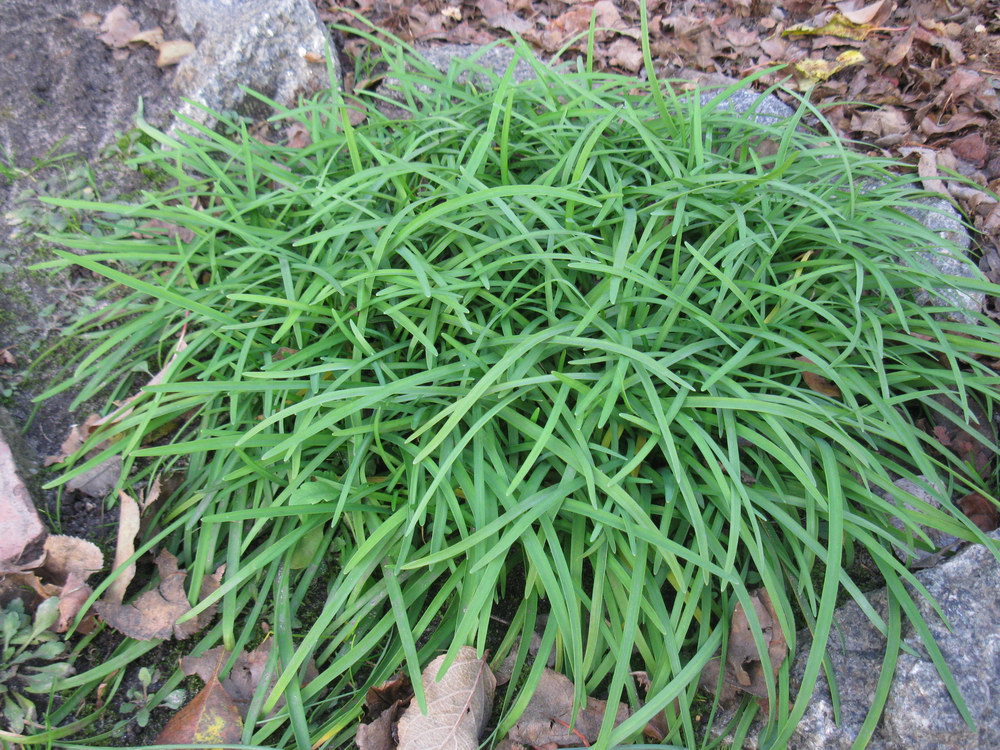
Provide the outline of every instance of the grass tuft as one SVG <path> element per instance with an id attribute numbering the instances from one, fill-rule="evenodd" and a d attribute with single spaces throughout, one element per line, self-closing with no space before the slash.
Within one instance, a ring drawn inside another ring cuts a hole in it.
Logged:
<path id="1" fill-rule="evenodd" d="M 299 150 L 258 141 L 233 122 L 233 139 L 198 127 L 174 139 L 144 126 L 160 147 L 138 157 L 177 182 L 134 205 L 64 204 L 123 216 L 101 239 L 61 236 L 60 268 L 77 265 L 107 277 L 118 291 L 72 334 L 92 343 L 65 385 L 83 384 L 77 404 L 111 386 L 108 410 L 140 382 L 120 375 L 136 360 L 166 363 L 184 326 L 187 344 L 158 385 L 146 387 L 125 417 L 94 436 L 124 458 L 122 489 L 179 470 L 184 482 L 157 510 L 145 546 L 166 544 L 190 571 L 190 590 L 225 562 L 224 585 L 189 615 L 218 602 L 221 615 L 194 648 L 240 648 L 259 636 L 260 620 L 276 624 L 280 676 L 243 733 L 247 744 L 342 746 L 351 741 L 366 689 L 405 667 L 414 677 L 435 654 L 470 644 L 502 657 L 516 635 L 539 629 L 578 692 L 638 703 L 630 671 L 647 669 L 653 681 L 644 708 L 616 729 L 607 723 L 600 746 L 633 741 L 654 712 L 680 707 L 666 742 L 695 748 L 701 740 L 691 712 L 701 669 L 720 647 L 733 607 L 741 601 L 763 646 L 749 591 L 765 586 L 793 650 L 801 627 L 814 634 L 802 693 L 790 696 L 787 663 L 768 687 L 771 711 L 762 746 L 781 746 L 802 714 L 820 669 L 838 595 L 857 599 L 898 652 L 901 627 L 876 615 L 848 573 L 848 562 L 865 550 L 889 585 L 892 612 L 931 637 L 913 600 L 926 594 L 891 549 L 929 544 L 922 526 L 984 541 L 949 498 L 974 490 L 992 498 L 989 481 L 932 439 L 921 419 L 972 420 L 972 402 L 993 414 L 998 377 L 985 361 L 1000 358 L 1000 330 L 989 318 L 943 323 L 951 308 L 918 306 L 917 292 L 946 286 L 997 293 L 985 280 L 944 277 L 925 261 L 928 250 L 953 247 L 902 211 L 924 195 L 888 161 L 852 153 L 827 131 L 796 128 L 811 107 L 785 123 L 729 112 L 720 102 L 585 69 L 555 73 L 519 48 L 538 76 L 522 84 L 461 60 L 443 75 L 391 45 L 384 50 L 409 119 L 379 113 L 384 94 L 358 92 L 368 119 L 352 127 L 335 93 L 284 114 L 307 127 L 312 144 Z M 942 506 L 898 507 L 881 496 L 900 476 L 926 483 Z M 498 729 L 510 726 L 539 676 L 540 662 L 514 679 Z M 126 641 L 109 662 L 71 680 L 83 692 L 149 645 Z M 193 231 L 193 241 L 133 237 L 134 224 L 154 219 Z M 491 85 L 461 85 L 458 74 L 473 69 Z M 299 676 L 312 659 L 320 675 L 303 686 Z M 805 376 L 826 378 L 834 389 L 811 389 Z M 944 664 L 938 663 L 957 702 L 961 700 Z M 87 467 L 81 457 L 57 482 Z"/>

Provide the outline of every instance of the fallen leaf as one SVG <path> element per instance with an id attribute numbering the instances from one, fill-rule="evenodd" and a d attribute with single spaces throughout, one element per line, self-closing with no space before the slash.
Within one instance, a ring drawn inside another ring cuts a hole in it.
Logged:
<path id="1" fill-rule="evenodd" d="M 834 399 L 842 399 L 842 394 L 839 388 L 830 380 L 816 373 L 803 369 L 802 374 L 803 379 L 811 390 Z M 809 358 L 802 356 L 794 358 L 798 361 L 812 365 L 816 366 Z"/>
<path id="2" fill-rule="evenodd" d="M 462 647 L 447 671 L 438 680 L 438 673 L 446 657 L 442 655 L 433 660 L 423 671 L 422 679 L 428 714 L 424 715 L 414 700 L 399 719 L 397 730 L 399 741 L 398 750 L 478 750 L 480 735 L 491 715 L 495 679 L 484 659 L 477 658 L 475 648 Z"/>
<path id="3" fill-rule="evenodd" d="M 140 32 L 140 26 L 131 16 L 130 10 L 126 6 L 119 4 L 106 14 L 100 28 L 103 33 L 97 38 L 112 48 L 122 48 L 129 44 Z"/>
<path id="4" fill-rule="evenodd" d="M 214 745 L 237 744 L 241 741 L 243 723 L 242 718 L 231 697 L 218 679 L 218 672 L 224 664 L 227 652 L 223 649 L 213 649 L 216 663 L 203 688 L 192 700 L 175 714 L 155 739 L 153 744 L 203 744 Z"/>
<path id="5" fill-rule="evenodd" d="M 72 425 L 61 446 L 58 454 L 46 457 L 43 463 L 47 466 L 64 461 L 79 450 L 99 423 L 101 418 L 96 414 L 90 414 L 83 423 Z"/>
<path id="6" fill-rule="evenodd" d="M 862 41 L 875 29 L 872 25 L 854 23 L 841 13 L 835 13 L 820 25 L 798 24 L 789 27 L 782 32 L 782 36 L 830 36 Z"/>
<path id="7" fill-rule="evenodd" d="M 45 542 L 46 559 L 40 570 L 41 575 L 50 583 L 63 586 L 74 574 L 84 580 L 104 566 L 103 555 L 99 548 L 90 541 L 67 535 L 49 535 Z"/>
<path id="8" fill-rule="evenodd" d="M 173 637 L 183 640 L 207 625 L 214 615 L 216 607 L 211 606 L 196 617 L 179 624 L 177 620 L 191 609 L 183 584 L 187 573 L 177 568 L 177 559 L 164 549 L 155 560 L 161 579 L 157 587 L 142 594 L 134 603 L 126 605 L 104 600 L 95 603 L 95 609 L 102 619 L 112 627 L 130 637 L 140 640 L 163 639 Z M 224 569 L 224 565 L 212 575 L 204 578 L 201 589 L 202 599 L 218 588 Z"/>
<path id="9" fill-rule="evenodd" d="M 116 549 L 113 569 L 117 570 L 135 552 L 134 541 L 139 529 L 140 514 L 137 502 L 130 496 L 123 491 L 119 491 L 119 523 L 117 533 Z M 120 573 L 107 589 L 104 597 L 105 601 L 118 605 L 122 604 L 125 593 L 135 574 L 136 567 L 134 563 Z"/>
<path id="10" fill-rule="evenodd" d="M 159 52 L 156 65 L 160 67 L 165 67 L 177 64 L 186 57 L 194 53 L 197 50 L 192 42 L 185 40 L 168 40 L 161 43 L 158 48 Z"/>
<path id="11" fill-rule="evenodd" d="M 104 498 L 117 483 L 121 475 L 123 460 L 121 456 L 116 455 L 110 457 L 88 470 L 73 478 L 66 483 L 66 490 L 71 491 L 78 491 L 90 497 L 97 498 Z"/>
<path id="12" fill-rule="evenodd" d="M 508 739 L 515 743 L 537 747 L 544 746 L 587 746 L 597 739 L 604 716 L 608 709 L 607 702 L 588 697 L 573 721 L 573 710 L 574 687 L 568 677 L 547 668 L 543 672 L 536 689 L 520 718 L 508 733 Z M 618 704 L 615 721 L 616 725 L 627 719 L 631 712 L 625 704 Z"/>
<path id="13" fill-rule="evenodd" d="M 986 118 L 969 112 L 961 112 L 951 116 L 946 122 L 936 122 L 929 117 L 923 117 L 919 128 L 920 132 L 926 135 L 935 135 L 951 133 L 969 127 L 983 127 L 988 124 Z"/>
<path id="14" fill-rule="evenodd" d="M 950 148 L 955 155 L 977 167 L 983 167 L 991 153 L 989 147 L 981 134 L 977 132 L 974 132 L 957 139 L 950 144 Z"/>
<path id="15" fill-rule="evenodd" d="M 360 750 L 395 750 L 397 745 L 393 732 L 399 717 L 409 704 L 413 696 L 413 689 L 408 678 L 399 672 L 394 677 L 378 686 L 370 688 L 366 695 L 363 720 L 357 729 L 356 742 Z"/>
<path id="16" fill-rule="evenodd" d="M 885 57 L 886 64 L 890 66 L 896 66 L 901 64 L 908 56 L 912 48 L 916 27 L 912 25 L 893 47 Z"/>
<path id="17" fill-rule="evenodd" d="M 972 492 L 961 498 L 955 505 L 981 530 L 988 533 L 997 529 L 1000 524 L 1000 514 L 996 505 L 978 492 Z"/>
<path id="18" fill-rule="evenodd" d="M 287 146 L 291 148 L 304 148 L 312 144 L 311 136 L 307 127 L 301 122 L 295 121 L 285 128 L 285 134 L 287 141 Z"/>
<path id="19" fill-rule="evenodd" d="M 163 30 L 159 26 L 154 28 L 139 32 L 128 41 L 131 43 L 144 43 L 158 49 L 163 42 Z"/>
<path id="20" fill-rule="evenodd" d="M 876 2 L 858 9 L 852 9 L 854 3 L 850 2 L 843 2 L 837 3 L 837 7 L 841 14 L 850 22 L 858 25 L 862 25 L 881 22 L 884 16 L 891 12 L 891 4 L 885 0 L 877 0 Z"/>
<path id="21" fill-rule="evenodd" d="M 616 40 L 608 47 L 609 61 L 611 65 L 617 66 L 634 73 L 640 70 L 643 64 L 643 60 L 642 53 L 637 43 L 633 40 L 625 37 L 621 37 Z"/>
<path id="22" fill-rule="evenodd" d="M 865 62 L 865 57 L 856 50 L 849 50 L 837 56 L 836 61 L 829 61 L 820 58 L 814 59 L 807 59 L 796 62 L 793 66 L 800 78 L 812 83 L 824 81 L 844 69 Z"/>
<path id="23" fill-rule="evenodd" d="M 533 28 L 534 24 L 512 12 L 505 0 L 480 0 L 477 5 L 487 24 L 493 27 L 502 29 L 511 33 L 522 34 Z"/>
<path id="24" fill-rule="evenodd" d="M 731 620 L 729 640 L 725 660 L 720 701 L 730 703 L 739 697 L 740 692 L 748 693 L 766 701 L 767 695 L 766 681 L 763 670 L 763 661 L 755 643 L 749 621 L 742 604 L 737 604 Z M 749 595 L 768 649 L 768 657 L 771 664 L 772 674 L 776 676 L 788 653 L 787 644 L 771 600 L 766 590 L 758 589 Z M 719 671 L 723 666 L 719 659 L 713 659 L 707 665 L 700 678 L 701 687 L 715 694 L 718 687 Z"/>
<path id="25" fill-rule="evenodd" d="M 878 137 L 890 135 L 901 135 L 909 132 L 910 126 L 905 115 L 901 110 L 891 106 L 887 106 L 877 110 L 860 115 L 855 115 L 852 121 L 852 129 L 870 133 Z"/>
<path id="26" fill-rule="evenodd" d="M 0 364 L 7 365 L 16 365 L 17 361 L 13 354 L 10 352 L 9 348 L 2 348 L 0 351 Z"/>

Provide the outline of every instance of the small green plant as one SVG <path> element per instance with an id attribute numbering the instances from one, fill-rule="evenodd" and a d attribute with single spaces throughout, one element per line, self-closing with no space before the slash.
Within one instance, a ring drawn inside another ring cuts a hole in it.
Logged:
<path id="1" fill-rule="evenodd" d="M 33 617 L 26 613 L 21 599 L 15 599 L 0 611 L 0 636 L 2 640 L 2 652 L 0 656 L 0 693 L 3 703 L 3 717 L 10 731 L 21 733 L 27 728 L 37 726 L 37 715 L 35 699 L 51 692 L 58 680 L 73 673 L 72 665 L 61 659 L 66 651 L 66 643 L 49 629 L 59 618 L 58 597 L 50 597 L 39 605 Z"/>
<path id="2" fill-rule="evenodd" d="M 791 649 L 804 626 L 814 634 L 800 693 L 790 696 L 789 664 L 768 679 L 769 713 L 760 746 L 781 748 L 803 714 L 822 665 L 839 595 L 853 598 L 888 637 L 888 665 L 903 646 L 899 622 L 912 621 L 961 710 L 963 702 L 915 601 L 917 582 L 892 549 L 928 543 L 922 525 L 974 541 L 986 539 L 951 503 L 953 493 L 990 492 L 993 484 L 923 429 L 929 415 L 961 424 L 972 420 L 973 399 L 991 414 L 1000 402 L 990 361 L 1000 357 L 1000 326 L 983 315 L 947 324 L 954 307 L 917 305 L 918 292 L 946 286 L 997 293 L 983 278 L 947 278 L 925 260 L 948 242 L 903 212 L 925 196 L 895 163 L 850 151 L 805 101 L 789 122 L 733 113 L 723 105 L 736 86 L 704 100 L 656 80 L 647 52 L 648 83 L 580 68 L 555 72 L 519 48 L 538 77 L 522 84 L 462 61 L 442 75 L 400 47 L 385 47 L 405 119 L 382 113 L 384 93 L 359 92 L 367 120 L 355 127 L 337 95 L 308 102 L 286 116 L 306 124 L 312 145 L 298 149 L 257 141 L 234 123 L 232 140 L 203 127 L 176 138 L 145 128 L 165 149 L 136 149 L 177 183 L 133 206 L 60 201 L 71 209 L 122 214 L 99 238 L 64 235 L 57 268 L 77 264 L 128 290 L 71 331 L 94 342 L 78 359 L 73 377 L 46 395 L 82 384 L 76 404 L 110 387 L 109 413 L 143 380 L 129 370 L 133 361 L 171 362 L 161 377 L 91 437 L 55 486 L 120 453 L 125 491 L 186 462 L 186 480 L 158 509 L 142 551 L 163 543 L 182 556 L 196 593 L 203 577 L 225 563 L 225 582 L 189 615 L 218 604 L 221 619 L 194 647 L 237 649 L 255 636 L 261 617 L 274 624 L 276 681 L 264 685 L 243 727 L 245 743 L 303 747 L 348 745 L 367 689 L 406 667 L 421 701 L 420 668 L 443 648 L 452 658 L 467 643 L 504 657 L 515 641 L 522 645 L 497 731 L 510 727 L 545 667 L 525 660 L 533 631 L 574 681 L 580 703 L 593 691 L 639 709 L 616 728 L 608 716 L 598 746 L 632 742 L 657 711 L 669 712 L 668 742 L 696 748 L 702 735 L 693 718 L 700 671 L 721 648 L 734 607 L 741 602 L 766 663 L 767 649 L 749 592 L 765 587 Z M 870 555 L 889 588 L 888 619 L 878 614 L 846 571 L 860 550 Z M 898 476 L 925 483 L 942 506 L 884 500 Z M 195 239 L 134 237 L 136 220 L 190 229 Z M 647 671 L 652 683 L 641 707 L 630 672 Z M 125 641 L 113 661 L 137 658 L 147 645 Z M 96 684 L 112 667 L 101 665 L 68 684 Z M 882 681 L 871 712 L 877 720 L 891 683 Z M 458 83 L 470 71 L 489 78 L 489 87 Z M 179 426 L 165 442 L 147 440 L 171 422 Z M 303 686 L 301 672 L 311 660 L 320 673 Z"/>
<path id="3" fill-rule="evenodd" d="M 140 667 L 137 676 L 139 688 L 129 688 L 126 693 L 125 700 L 118 707 L 119 712 L 123 714 L 134 714 L 134 720 L 141 727 L 147 726 L 152 708 L 165 708 L 173 710 L 179 709 L 184 703 L 186 696 L 186 691 L 182 689 L 177 689 L 170 692 L 155 706 L 151 705 L 151 697 L 150 689 L 154 683 L 159 683 L 162 678 L 158 669 L 151 670 L 147 667 Z"/>

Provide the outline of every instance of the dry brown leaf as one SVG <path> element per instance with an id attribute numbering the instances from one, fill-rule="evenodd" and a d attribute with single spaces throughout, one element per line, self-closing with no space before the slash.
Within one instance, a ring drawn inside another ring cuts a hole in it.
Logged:
<path id="1" fill-rule="evenodd" d="M 10 352 L 9 348 L 2 348 L 0 351 L 0 365 L 16 365 L 17 361 L 13 354 Z"/>
<path id="2" fill-rule="evenodd" d="M 512 12 L 505 0 L 480 0 L 477 5 L 488 25 L 516 34 L 523 34 L 533 28 L 534 24 Z"/>
<path id="3" fill-rule="evenodd" d="M 72 622 L 76 618 L 84 604 L 93 592 L 92 588 L 84 582 L 84 578 L 79 574 L 73 571 L 67 579 L 59 596 L 59 617 L 53 629 L 56 633 L 63 633 L 67 632 Z M 90 632 L 95 624 L 95 617 L 91 614 L 85 617 L 77 628 L 77 632 L 85 634 Z"/>
<path id="4" fill-rule="evenodd" d="M 912 25 L 900 38 L 885 57 L 886 64 L 890 66 L 896 66 L 901 64 L 908 56 L 912 48 L 916 27 Z"/>
<path id="5" fill-rule="evenodd" d="M 295 121 L 285 128 L 285 134 L 287 142 L 287 146 L 291 148 L 304 148 L 312 144 L 311 136 L 307 127 L 301 122 Z"/>
<path id="6" fill-rule="evenodd" d="M 766 701 L 767 692 L 762 660 L 753 637 L 748 618 L 742 604 L 737 604 L 732 617 L 728 647 L 726 656 L 720 701 L 731 704 L 743 691 Z M 750 597 L 767 647 L 773 675 L 776 675 L 787 655 L 787 644 L 771 600 L 765 589 L 759 589 L 751 593 Z M 700 678 L 701 687 L 715 694 L 718 687 L 719 671 L 723 666 L 719 659 L 713 659 L 707 665 Z"/>
<path id="7" fill-rule="evenodd" d="M 804 369 L 802 372 L 803 379 L 811 390 L 834 399 L 838 399 L 842 398 L 842 394 L 839 388 L 830 380 L 818 374 Z M 794 358 L 798 361 L 816 366 L 810 359 L 804 356 Z"/>
<path id="8" fill-rule="evenodd" d="M 241 741 L 243 721 L 231 697 L 218 679 L 218 671 L 223 666 L 227 653 L 221 649 L 214 649 L 216 660 L 213 671 L 209 675 L 204 688 L 186 705 L 175 714 L 156 738 L 153 744 L 203 744 L 214 745 L 237 744 Z"/>
<path id="9" fill-rule="evenodd" d="M 112 569 L 117 570 L 135 552 L 134 541 L 139 529 L 140 515 L 138 504 L 134 499 L 123 491 L 119 491 L 119 522 L 117 536 L 115 558 Z M 123 601 L 125 593 L 135 574 L 136 567 L 134 563 L 120 573 L 106 591 L 104 600 L 119 606 Z"/>
<path id="10" fill-rule="evenodd" d="M 166 40 L 161 43 L 158 48 L 159 52 L 156 65 L 160 67 L 165 67 L 177 64 L 186 57 L 194 53 L 196 49 L 193 43 L 187 40 Z"/>
<path id="11" fill-rule="evenodd" d="M 620 67 L 630 72 L 634 73 L 640 70 L 643 64 L 643 60 L 642 53 L 638 45 L 633 39 L 622 37 L 616 40 L 608 47 L 609 61 L 611 65 Z"/>
<path id="12" fill-rule="evenodd" d="M 137 640 L 150 640 L 156 638 L 187 638 L 209 623 L 214 615 L 216 606 L 210 607 L 196 617 L 179 624 L 177 620 L 191 609 L 184 588 L 186 572 L 178 568 L 177 559 L 164 549 L 155 560 L 160 576 L 160 583 L 156 588 L 144 593 L 132 604 L 125 605 L 103 600 L 95 603 L 95 609 L 102 619 L 112 627 Z M 218 588 L 224 569 L 223 565 L 215 574 L 204 579 L 201 588 L 202 599 Z"/>
<path id="13" fill-rule="evenodd" d="M 919 131 L 925 135 L 935 135 L 951 133 L 969 127 L 984 127 L 987 123 L 986 118 L 969 112 L 961 112 L 952 116 L 945 122 L 936 122 L 929 117 L 924 117 L 920 124 Z"/>
<path id="14" fill-rule="evenodd" d="M 837 3 L 837 8 L 846 19 L 855 24 L 861 25 L 882 23 L 892 10 L 892 4 L 886 0 L 879 0 L 866 6 L 855 9 L 857 3 L 849 1 Z"/>
<path id="15" fill-rule="evenodd" d="M 132 18 L 130 10 L 126 6 L 119 4 L 106 14 L 100 28 L 103 33 L 97 38 L 112 48 L 122 48 L 129 44 L 140 32 L 140 25 Z"/>
<path id="16" fill-rule="evenodd" d="M 0 433 L 0 574 L 35 568 L 43 562 L 46 554 L 44 547 L 47 531 L 36 510 L 29 490 L 19 475 L 13 452 Z"/>
<path id="17" fill-rule="evenodd" d="M 567 677 L 550 669 L 544 669 L 537 687 L 521 717 L 508 734 L 508 739 L 515 743 L 534 746 L 586 746 L 596 741 L 607 709 L 607 702 L 588 697 L 573 723 L 573 707 L 574 685 Z M 619 704 L 616 713 L 615 724 L 623 721 L 631 714 L 625 704 Z"/>
<path id="18" fill-rule="evenodd" d="M 65 488 L 69 491 L 78 491 L 90 497 L 97 498 L 104 498 L 117 483 L 120 477 L 123 464 L 123 457 L 115 455 L 110 457 L 88 470 L 68 481 Z"/>
<path id="19" fill-rule="evenodd" d="M 893 135 L 902 135 L 909 132 L 910 126 L 904 113 L 900 110 L 891 106 L 887 106 L 880 109 L 860 115 L 855 115 L 852 119 L 852 129 L 870 133 L 878 137 Z"/>
<path id="20" fill-rule="evenodd" d="M 981 530 L 988 533 L 997 529 L 1000 524 L 1000 514 L 996 505 L 978 492 L 972 492 L 961 498 L 955 505 Z"/>
<path id="21" fill-rule="evenodd" d="M 163 42 L 163 30 L 159 27 L 155 27 L 151 29 L 141 31 L 129 40 L 130 43 L 144 43 L 158 49 Z"/>
<path id="22" fill-rule="evenodd" d="M 484 659 L 477 658 L 476 651 L 473 647 L 462 647 L 445 673 L 437 679 L 446 655 L 438 656 L 423 670 L 422 679 L 428 714 L 424 715 L 414 700 L 400 718 L 398 724 L 399 750 L 478 750 L 480 736 L 491 714 L 495 679 Z"/>
<path id="23" fill-rule="evenodd" d="M 62 586 L 75 574 L 83 581 L 102 568 L 104 564 L 103 555 L 98 547 L 90 541 L 66 535 L 49 535 L 45 542 L 46 560 L 39 572 L 50 583 Z"/>
<path id="24" fill-rule="evenodd" d="M 363 720 L 357 729 L 356 742 L 360 750 L 396 750 L 397 741 L 393 734 L 400 715 L 409 704 L 413 696 L 413 690 L 409 680 L 404 674 L 398 673 L 394 677 L 378 686 L 369 689 L 366 695 Z"/>
<path id="25" fill-rule="evenodd" d="M 990 148 L 981 134 L 976 131 L 955 140 L 950 144 L 950 148 L 955 155 L 979 168 L 984 166 L 987 159 L 991 154 Z"/>
<path id="26" fill-rule="evenodd" d="M 46 457 L 43 463 L 47 466 L 65 461 L 70 456 L 77 452 L 97 426 L 102 418 L 96 414 L 90 414 L 81 425 L 72 425 L 61 446 L 58 454 Z"/>

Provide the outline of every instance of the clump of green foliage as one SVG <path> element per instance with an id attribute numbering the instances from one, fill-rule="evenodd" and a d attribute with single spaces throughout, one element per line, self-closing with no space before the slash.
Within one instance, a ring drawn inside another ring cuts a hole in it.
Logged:
<path id="1" fill-rule="evenodd" d="M 839 594 L 858 601 L 898 654 L 901 617 L 913 622 L 959 704 L 961 698 L 913 598 L 926 594 L 892 549 L 928 544 L 924 527 L 983 540 L 949 498 L 973 490 L 989 495 L 989 482 L 926 434 L 921 419 L 971 420 L 973 400 L 992 414 L 998 377 L 983 361 L 1000 356 L 1000 329 L 983 315 L 945 323 L 953 308 L 916 305 L 916 293 L 945 286 L 996 293 L 984 279 L 944 277 L 925 258 L 948 243 L 903 212 L 923 195 L 890 161 L 862 156 L 841 145 L 807 103 L 788 122 L 732 112 L 722 104 L 735 88 L 704 97 L 580 67 L 556 73 L 521 50 L 538 77 L 522 84 L 461 61 L 442 75 L 400 48 L 384 49 L 406 118 L 380 113 L 383 93 L 358 92 L 368 118 L 354 127 L 336 93 L 286 114 L 306 125 L 312 144 L 300 150 L 258 141 L 236 122 L 232 139 L 192 124 L 194 135 L 150 133 L 164 147 L 141 156 L 177 183 L 133 206 L 68 203 L 73 208 L 117 212 L 132 221 L 96 239 L 62 235 L 62 260 L 104 275 L 122 291 L 73 332 L 92 343 L 66 384 L 83 384 L 77 403 L 112 385 L 108 409 L 140 383 L 121 376 L 136 359 L 167 362 L 183 330 L 186 342 L 162 378 L 80 450 L 115 437 L 99 454 L 73 464 L 60 483 L 116 453 L 124 457 L 123 488 L 181 468 L 186 480 L 161 506 L 138 554 L 164 543 L 182 557 L 196 593 L 205 574 L 226 563 L 224 584 L 189 614 L 220 604 L 220 619 L 196 647 L 243 648 L 263 618 L 274 625 L 278 679 L 245 723 L 245 743 L 344 746 L 352 737 L 365 691 L 405 665 L 419 689 L 419 668 L 442 649 L 494 645 L 497 658 L 540 625 L 542 654 L 552 647 L 578 692 L 640 704 L 629 672 L 644 668 L 653 681 L 643 706 L 617 728 L 606 722 L 600 746 L 628 742 L 657 711 L 668 711 L 671 742 L 695 748 L 701 737 L 691 714 L 701 669 L 722 646 L 734 606 L 741 601 L 766 655 L 749 591 L 766 587 L 792 650 L 800 627 L 813 631 L 802 691 L 790 696 L 787 662 L 768 686 L 770 713 L 761 746 L 782 746 L 802 714 L 820 670 Z M 525 659 L 530 638 L 522 639 L 513 686 L 502 704 L 498 733 L 515 721 L 545 665 Z M 861 550 L 869 554 L 889 587 L 889 616 L 876 614 L 846 570 Z M 926 484 L 942 507 L 912 499 L 906 508 L 882 497 L 901 476 Z M 135 238 L 133 222 L 154 219 L 192 230 L 195 240 Z M 110 667 L 99 666 L 65 684 L 94 685 Z M 149 648 L 127 640 L 109 663 Z M 809 388 L 807 373 L 827 378 L 837 390 Z M 303 686 L 299 674 L 312 659 L 320 674 Z M 884 682 L 872 712 L 876 718 L 889 688 Z M 296 626 L 316 595 L 323 605 Z M 472 70 L 489 84 L 460 82 Z M 282 695 L 286 708 L 266 719 Z"/>
<path id="2" fill-rule="evenodd" d="M 0 653 L 0 696 L 2 700 L 2 714 L 8 730 L 21 734 L 27 726 L 35 725 L 38 717 L 35 700 L 49 694 L 58 680 L 72 673 L 73 668 L 65 659 L 66 644 L 61 637 L 49 630 L 59 617 L 58 597 L 51 597 L 40 603 L 33 617 L 26 613 L 21 599 L 15 599 L 0 610 L 0 638 L 2 642 Z"/>

